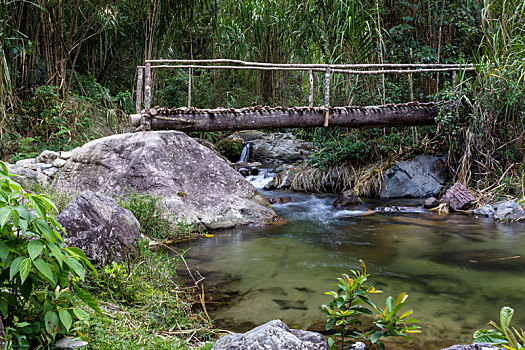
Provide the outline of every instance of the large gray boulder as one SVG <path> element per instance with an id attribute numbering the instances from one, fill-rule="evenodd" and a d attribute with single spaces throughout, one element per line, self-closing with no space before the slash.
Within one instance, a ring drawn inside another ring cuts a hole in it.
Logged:
<path id="1" fill-rule="evenodd" d="M 102 194 L 89 191 L 84 191 L 75 199 L 69 203 L 57 218 L 68 234 L 64 242 L 69 246 L 74 246 L 82 249 L 91 262 L 105 266 L 113 261 L 123 260 L 127 254 L 133 254 L 136 248 L 136 244 L 140 236 L 140 224 L 130 211 L 119 206 L 115 200 Z"/>
<path id="2" fill-rule="evenodd" d="M 525 212 L 521 206 L 514 201 L 505 201 L 493 205 L 496 211 L 495 210 L 494 218 L 498 220 L 507 221 L 513 221 L 521 219 L 525 217 Z"/>
<path id="3" fill-rule="evenodd" d="M 226 162 L 209 149 L 201 145 L 182 132 L 174 131 L 150 131 L 116 135 L 92 141 L 80 148 L 74 150 L 54 184 L 56 190 L 68 192 L 77 192 L 89 189 L 110 195 L 124 196 L 133 190 L 143 194 L 150 193 L 162 197 L 166 208 L 180 219 L 190 224 L 202 224 L 210 229 L 224 228 L 249 224 L 267 224 L 278 218 L 266 199 L 247 181 Z"/>
<path id="4" fill-rule="evenodd" d="M 444 169 L 446 162 L 446 157 L 442 156 L 419 155 L 414 159 L 410 161 L 402 161 L 398 162 L 390 169 L 385 173 L 382 184 L 380 198 L 392 198 L 407 197 L 418 198 L 434 196 L 439 193 L 445 181 L 445 176 Z"/>
<path id="5" fill-rule="evenodd" d="M 243 334 L 233 334 L 222 337 L 213 346 L 212 350 L 257 350 L 261 349 L 274 350 L 320 350 L 327 349 L 327 342 L 320 334 L 313 332 L 291 329 L 286 324 L 280 320 L 272 320 Z"/>
<path id="6" fill-rule="evenodd" d="M 290 163 L 305 159 L 312 151 L 313 147 L 312 143 L 297 138 L 291 133 L 277 133 L 267 134 L 256 131 L 240 131 L 229 137 L 241 138 L 245 142 L 251 142 L 252 146 L 252 156 L 249 160 L 258 161 L 265 163 Z"/>

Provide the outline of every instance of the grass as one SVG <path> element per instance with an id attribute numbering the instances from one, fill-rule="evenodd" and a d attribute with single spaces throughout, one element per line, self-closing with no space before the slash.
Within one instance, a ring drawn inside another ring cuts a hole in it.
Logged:
<path id="1" fill-rule="evenodd" d="M 162 202 L 161 197 L 151 194 L 142 194 L 135 192 L 131 192 L 127 197 L 118 199 L 119 204 L 124 208 L 130 210 L 141 224 L 141 233 L 149 237 L 165 241 L 178 241 L 196 238 L 206 233 L 206 228 L 196 225 L 188 225 L 169 212 Z"/>
<path id="2" fill-rule="evenodd" d="M 88 341 L 90 349 L 210 349 L 213 333 L 210 321 L 199 306 L 198 310 L 193 310 L 197 302 L 194 297 L 193 288 L 185 288 L 175 270 L 181 263 L 181 256 L 173 257 L 164 252 L 152 251 L 146 243 L 141 243 L 138 257 L 133 261 L 120 264 L 114 263 L 99 270 L 99 274 L 91 278 L 86 287 L 97 300 L 103 312 L 98 315 L 92 312 L 91 328 L 82 338 Z"/>

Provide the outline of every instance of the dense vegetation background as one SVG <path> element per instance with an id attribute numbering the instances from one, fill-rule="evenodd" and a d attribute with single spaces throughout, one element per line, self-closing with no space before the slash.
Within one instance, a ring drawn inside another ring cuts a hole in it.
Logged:
<path id="1" fill-rule="evenodd" d="M 33 155 L 44 149 L 68 149 L 100 136 L 121 131 L 125 115 L 133 109 L 133 91 L 137 65 L 150 58 L 228 58 L 264 62 L 291 63 L 477 63 L 476 73 L 459 74 L 455 85 L 450 74 L 387 75 L 371 77 L 337 76 L 332 83 L 333 104 L 371 105 L 380 103 L 434 100 L 444 101 L 437 127 L 416 129 L 372 130 L 320 129 L 300 134 L 320 145 L 310 163 L 320 169 L 339 164 L 357 166 L 374 161 L 425 152 L 448 153 L 451 176 L 480 190 L 497 189 L 513 196 L 524 196 L 525 6 L 522 0 L 357 0 L 304 1 L 300 0 L 126 0 L 117 2 L 104 0 L 2 0 L 0 11 L 0 158 L 12 161 Z M 196 71 L 193 100 L 197 107 L 238 107 L 254 104 L 283 105 L 307 105 L 307 80 L 300 73 L 262 72 Z M 155 80 L 156 104 L 185 105 L 188 73 L 183 70 Z M 213 134 L 206 136 L 215 141 L 223 135 Z M 317 87 L 322 89 L 321 76 L 316 76 Z M 317 103 L 321 105 L 321 91 L 316 92 Z"/>

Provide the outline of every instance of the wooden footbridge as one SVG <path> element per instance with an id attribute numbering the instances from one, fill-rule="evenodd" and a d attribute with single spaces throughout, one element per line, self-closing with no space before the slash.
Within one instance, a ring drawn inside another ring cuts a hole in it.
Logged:
<path id="1" fill-rule="evenodd" d="M 211 131 L 290 128 L 306 128 L 336 126 L 353 128 L 376 127 L 420 126 L 433 124 L 438 113 L 436 104 L 414 102 L 376 106 L 330 106 L 330 83 L 332 74 L 356 74 L 363 75 L 386 74 L 409 74 L 429 72 L 453 72 L 453 80 L 457 71 L 475 70 L 472 65 L 449 64 L 316 64 L 280 64 L 262 63 L 223 59 L 214 60 L 147 60 L 144 65 L 137 68 L 136 114 L 130 116 L 132 126 L 136 127 L 136 131 L 172 129 L 183 131 Z M 193 71 L 197 69 L 236 69 L 287 71 L 303 71 L 308 74 L 309 90 L 309 106 L 301 107 L 271 107 L 259 106 L 236 109 L 230 108 L 200 109 L 192 107 L 191 99 Z M 184 107 L 172 108 L 152 106 L 153 71 L 160 69 L 174 69 L 188 69 L 188 104 Z M 324 72 L 324 106 L 314 106 L 313 72 Z"/>

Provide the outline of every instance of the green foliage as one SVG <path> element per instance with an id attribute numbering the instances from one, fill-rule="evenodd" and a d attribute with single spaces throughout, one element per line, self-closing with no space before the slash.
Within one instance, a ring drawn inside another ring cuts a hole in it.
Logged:
<path id="1" fill-rule="evenodd" d="M 146 241 L 139 244 L 139 253 L 136 260 L 121 265 L 114 263 L 101 269 L 100 273 L 87 282 L 86 288 L 99 298 L 101 304 L 111 309 L 110 313 L 93 315 L 92 326 L 86 336 L 90 343 L 92 349 L 189 349 L 184 338 L 189 337 L 205 340 L 210 338 L 210 326 L 202 314 L 192 311 L 191 296 L 188 288 L 184 288 L 176 271 L 180 267 L 181 259 L 180 255 L 150 250 Z"/>
<path id="2" fill-rule="evenodd" d="M 519 330 L 513 327 L 511 331 L 510 324 L 515 311 L 511 307 L 505 306 L 500 311 L 500 327 L 498 327 L 496 323 L 490 320 L 489 325 L 494 328 L 488 330 L 484 329 L 480 329 L 475 332 L 473 336 L 474 340 L 473 343 L 486 343 L 498 346 L 502 346 L 510 350 L 521 350 L 525 349 L 525 332 L 521 329 Z"/>
<path id="3" fill-rule="evenodd" d="M 369 275 L 366 271 L 366 264 L 360 259 L 361 271 L 351 270 L 351 277 L 343 273 L 343 278 L 338 278 L 337 291 L 332 291 L 325 293 L 332 296 L 333 300 L 322 308 L 327 317 L 326 330 L 336 330 L 335 336 L 340 338 L 341 349 L 345 348 L 347 341 L 365 341 L 370 347 L 375 346 L 379 349 L 384 349 L 384 344 L 379 340 L 384 337 L 400 336 L 409 339 L 407 333 L 418 333 L 420 327 L 416 325 L 417 320 L 407 317 L 411 315 L 413 311 L 408 311 L 399 316 L 397 312 L 406 304 L 407 294 L 403 292 L 395 299 L 389 295 L 386 300 L 386 307 L 383 309 L 375 305 L 369 295 L 382 292 L 366 284 Z M 357 330 L 356 326 L 363 324 L 359 317 L 364 315 L 376 315 L 380 319 L 374 322 L 377 328 L 363 332 Z M 329 342 L 331 350 L 336 348 L 336 341 L 332 338 Z"/>
<path id="4" fill-rule="evenodd" d="M 162 240 L 174 240 L 187 239 L 196 234 L 198 235 L 206 232 L 204 229 L 195 225 L 187 225 L 182 221 L 177 219 L 175 215 L 171 214 L 163 205 L 161 197 L 150 194 L 140 194 L 136 192 L 131 192 L 128 196 L 119 200 L 119 204 L 124 208 L 130 210 L 140 223 L 141 229 L 141 233 L 146 236 Z"/>
<path id="5" fill-rule="evenodd" d="M 74 247 L 65 247 L 60 232 L 64 230 L 51 213 L 57 209 L 49 197 L 25 192 L 10 176 L 4 163 L 0 163 L 0 311 L 9 335 L 10 347 L 23 349 L 39 345 L 53 344 L 56 337 L 80 329 L 88 320 L 87 314 L 79 307 L 78 298 L 98 312 L 98 307 L 91 296 L 79 287 L 78 283 L 84 280 L 86 274 L 85 267 L 93 268 L 82 251 Z"/>

